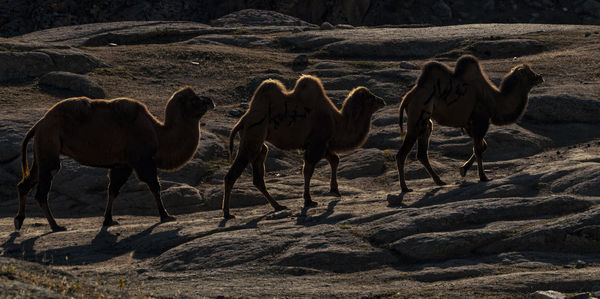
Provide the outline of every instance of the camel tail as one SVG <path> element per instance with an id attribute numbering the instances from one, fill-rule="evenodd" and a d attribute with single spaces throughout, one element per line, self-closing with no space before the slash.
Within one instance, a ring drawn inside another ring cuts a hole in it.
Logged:
<path id="1" fill-rule="evenodd" d="M 243 119 L 244 118 L 240 119 L 232 129 L 229 136 L 229 140 L 228 151 L 230 163 L 233 159 L 233 148 L 234 138 L 238 131 L 241 130 L 243 122 Z"/>
<path id="2" fill-rule="evenodd" d="M 409 102 L 408 96 L 410 95 L 410 92 L 403 96 L 400 106 L 399 111 L 399 120 L 400 132 L 402 137 L 406 135 L 405 134 L 403 127 L 403 120 L 404 112 L 406 109 Z"/>
<path id="3" fill-rule="evenodd" d="M 30 175 L 30 171 L 27 159 L 27 146 L 30 140 L 35 134 L 37 126 L 37 124 L 36 124 L 27 132 L 22 142 L 21 147 L 21 162 L 22 174 L 22 178 L 21 182 L 25 181 Z"/>

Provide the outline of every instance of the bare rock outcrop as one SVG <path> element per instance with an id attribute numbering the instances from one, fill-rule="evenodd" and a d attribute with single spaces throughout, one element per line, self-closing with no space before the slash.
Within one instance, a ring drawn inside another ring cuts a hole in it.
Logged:
<path id="1" fill-rule="evenodd" d="M 88 76 L 67 72 L 50 72 L 40 77 L 39 84 L 46 88 L 55 88 L 61 90 L 67 90 L 70 95 L 75 97 L 79 96 L 83 96 L 95 99 L 105 99 L 106 93 L 102 87 L 93 81 Z"/>

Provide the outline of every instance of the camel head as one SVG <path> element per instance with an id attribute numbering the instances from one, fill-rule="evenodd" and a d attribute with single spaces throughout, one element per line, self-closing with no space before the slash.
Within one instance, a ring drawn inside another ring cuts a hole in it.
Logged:
<path id="1" fill-rule="evenodd" d="M 342 111 L 350 112 L 350 114 L 357 115 L 363 113 L 369 113 L 369 115 L 382 108 L 386 105 L 385 101 L 381 98 L 372 93 L 368 88 L 362 86 L 356 88 L 350 92 L 348 96 L 344 102 L 342 107 Z"/>
<path id="2" fill-rule="evenodd" d="M 515 67 L 512 72 L 518 75 L 520 79 L 521 82 L 527 82 L 527 85 L 533 87 L 541 84 L 545 81 L 544 80 L 541 74 L 538 74 L 534 72 L 529 64 L 522 64 Z"/>
<path id="3" fill-rule="evenodd" d="M 209 97 L 203 96 L 199 96 L 193 91 L 191 87 L 184 87 L 173 94 L 167 105 L 167 110 L 175 110 L 183 116 L 184 118 L 197 119 L 199 120 L 206 112 L 215 108 L 215 104 Z"/>

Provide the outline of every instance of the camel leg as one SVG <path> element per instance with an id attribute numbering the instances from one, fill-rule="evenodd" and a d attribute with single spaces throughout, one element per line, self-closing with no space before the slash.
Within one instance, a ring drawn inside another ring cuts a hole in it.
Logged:
<path id="1" fill-rule="evenodd" d="M 408 132 L 404 139 L 401 147 L 396 156 L 398 170 L 399 174 L 399 178 L 402 190 L 402 192 L 411 192 L 412 190 L 407 187 L 405 180 L 405 176 L 404 167 L 406 159 L 409 153 L 412 149 L 417 139 L 417 137 L 412 130 L 408 127 Z"/>
<path id="2" fill-rule="evenodd" d="M 160 217 L 162 222 L 174 221 L 175 217 L 171 216 L 165 209 L 161 198 L 160 191 L 160 184 L 158 180 L 157 173 L 156 162 L 152 159 L 143 159 L 138 162 L 133 167 L 140 181 L 146 183 L 153 195 L 155 199 Z"/>
<path id="3" fill-rule="evenodd" d="M 473 153 L 469 159 L 460 167 L 460 175 L 463 177 L 465 177 L 467 172 L 475 161 L 476 159 L 476 157 L 474 153 Z M 484 138 L 483 141 L 483 145 L 482 154 L 487 148 L 487 143 Z M 475 148 L 473 148 L 473 152 L 475 152 Z"/>
<path id="4" fill-rule="evenodd" d="M 274 209 L 276 211 L 287 209 L 288 208 L 277 203 L 273 197 L 267 191 L 264 179 L 265 173 L 265 161 L 268 151 L 268 147 L 264 144 L 263 144 L 260 152 L 257 156 L 252 163 L 253 175 L 253 183 L 258 190 L 262 193 Z"/>
<path id="5" fill-rule="evenodd" d="M 340 197 L 341 195 L 338 188 L 337 177 L 337 171 L 339 163 L 339 155 L 335 153 L 328 151 L 327 152 L 325 156 L 329 163 L 331 168 L 330 190 L 330 193 L 334 194 L 336 196 Z"/>
<path id="6" fill-rule="evenodd" d="M 325 142 L 316 142 L 314 146 L 311 146 L 306 149 L 304 157 L 303 171 L 304 177 L 304 191 L 303 195 L 305 208 L 317 206 L 319 203 L 312 201 L 310 193 L 310 183 L 314 170 L 316 163 L 320 161 L 326 153 Z"/>
<path id="7" fill-rule="evenodd" d="M 474 140 L 475 145 L 474 146 L 474 151 L 476 158 L 478 167 L 478 171 L 479 177 L 482 182 L 488 181 L 490 180 L 485 174 L 482 161 L 482 155 L 486 148 L 486 146 L 484 146 L 485 142 L 483 139 L 477 139 L 479 140 Z"/>
<path id="8" fill-rule="evenodd" d="M 38 186 L 35 197 L 39 205 L 43 211 L 48 221 L 51 228 L 54 232 L 61 231 L 65 231 L 66 228 L 57 224 L 49 208 L 48 201 L 48 194 L 50 190 L 52 183 L 53 176 L 57 173 L 60 168 L 60 161 L 57 156 L 56 158 L 51 160 L 44 164 L 40 163 L 38 171 L 39 171 L 39 181 Z"/>
<path id="9" fill-rule="evenodd" d="M 230 214 L 229 201 L 230 203 L 231 192 L 234 185 L 237 180 L 241 175 L 243 171 L 249 162 L 247 155 L 240 149 L 230 169 L 224 178 L 224 190 L 222 206 L 223 216 L 226 219 L 230 219 L 235 217 Z"/>
<path id="10" fill-rule="evenodd" d="M 418 142 L 417 157 L 437 185 L 445 185 L 446 183 L 442 181 L 437 173 L 432 168 L 429 161 L 428 154 L 429 140 L 432 132 L 433 124 L 431 120 L 428 120 L 424 131 L 422 131 L 418 138 Z"/>
<path id="11" fill-rule="evenodd" d="M 132 172 L 132 168 L 128 166 L 120 166 L 118 167 L 114 167 L 109 170 L 109 175 L 108 200 L 104 216 L 103 226 L 119 225 L 118 222 L 112 220 L 112 208 L 114 200 L 118 196 L 120 188 L 125 184 Z"/>
<path id="12" fill-rule="evenodd" d="M 19 182 L 17 186 L 19 203 L 19 209 L 17 214 L 14 220 L 14 225 L 16 230 L 20 230 L 21 227 L 25 218 L 26 200 L 27 197 L 32 188 L 38 183 L 38 169 L 36 161 L 34 159 L 30 174 L 30 175 L 23 180 L 24 181 Z"/>
<path id="13" fill-rule="evenodd" d="M 489 127 L 489 117 L 486 115 L 480 115 L 472 120 L 472 135 L 474 143 L 474 154 L 477 162 L 480 181 L 489 181 L 489 178 L 485 174 L 482 161 L 482 156 L 483 152 L 487 149 L 487 143 L 483 140 L 486 134 Z"/>

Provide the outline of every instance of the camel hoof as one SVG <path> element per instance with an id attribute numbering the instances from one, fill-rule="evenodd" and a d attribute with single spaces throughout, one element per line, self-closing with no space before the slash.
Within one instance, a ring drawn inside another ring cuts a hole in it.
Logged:
<path id="1" fill-rule="evenodd" d="M 235 216 L 231 214 L 227 213 L 228 214 L 224 214 L 223 217 L 225 220 L 234 219 L 235 219 Z"/>
<path id="2" fill-rule="evenodd" d="M 312 201 L 305 201 L 304 205 L 304 209 L 305 208 L 315 207 L 318 206 L 318 203 L 314 201 L 310 200 Z"/>
<path id="3" fill-rule="evenodd" d="M 14 220 L 14 224 L 16 232 L 17 231 L 19 231 L 22 226 L 23 222 L 24 219 L 19 217 L 15 217 Z"/>
<path id="4" fill-rule="evenodd" d="M 459 169 L 459 170 L 461 177 L 465 177 L 467 172 L 467 169 L 466 169 L 462 167 L 460 168 Z"/>
<path id="5" fill-rule="evenodd" d="M 52 231 L 55 232 L 65 231 L 67 230 L 66 227 L 57 225 L 53 227 L 52 226 Z"/>
<path id="6" fill-rule="evenodd" d="M 444 182 L 445 181 L 440 180 L 434 182 L 439 186 L 443 186 L 447 184 Z"/>
<path id="7" fill-rule="evenodd" d="M 118 225 L 120 224 L 116 221 L 112 220 L 106 220 L 103 222 L 103 226 L 106 227 L 112 226 L 114 225 Z"/>
<path id="8" fill-rule="evenodd" d="M 167 216 L 161 217 L 161 223 L 170 222 L 175 221 L 176 219 L 175 217 L 168 215 Z"/>
<path id="9" fill-rule="evenodd" d="M 341 195 L 339 191 L 340 190 L 334 189 L 336 190 L 330 190 L 328 194 L 333 196 L 340 197 L 341 197 Z"/>
<path id="10" fill-rule="evenodd" d="M 287 210 L 288 208 L 288 207 L 281 205 L 278 206 L 273 209 L 276 211 L 278 211 Z"/>
<path id="11" fill-rule="evenodd" d="M 401 194 L 402 193 L 412 192 L 414 190 L 412 189 L 406 188 L 402 188 Z"/>
<path id="12" fill-rule="evenodd" d="M 482 182 L 488 182 L 492 180 L 487 177 L 481 177 L 480 180 Z"/>

